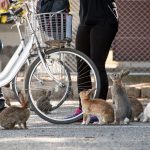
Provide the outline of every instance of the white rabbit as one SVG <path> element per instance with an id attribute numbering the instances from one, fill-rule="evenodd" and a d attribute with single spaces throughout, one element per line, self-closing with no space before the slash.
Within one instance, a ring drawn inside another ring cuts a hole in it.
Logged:
<path id="1" fill-rule="evenodd" d="M 148 103 L 144 110 L 143 115 L 143 122 L 148 122 L 150 119 L 150 103 Z"/>

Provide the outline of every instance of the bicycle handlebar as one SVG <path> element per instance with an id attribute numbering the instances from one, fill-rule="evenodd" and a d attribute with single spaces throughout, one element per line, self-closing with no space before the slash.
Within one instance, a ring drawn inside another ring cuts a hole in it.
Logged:
<path id="1" fill-rule="evenodd" d="M 23 10 L 22 6 L 21 8 L 18 9 L 14 11 L 12 10 L 8 10 L 8 12 L 2 13 L 0 13 L 0 17 L 3 16 L 12 16 L 10 15 L 14 16 L 15 14 L 15 16 L 22 12 Z"/>
<path id="2" fill-rule="evenodd" d="M 8 12 L 2 13 L 0 13 L 0 17 L 3 16 L 7 16 L 11 15 L 9 11 Z"/>
<path id="3" fill-rule="evenodd" d="M 10 9 L 6 12 L 2 13 L 0 13 L 0 17 L 3 16 L 12 16 L 10 15 L 15 16 L 16 16 L 23 11 L 23 8 L 21 7 L 16 10 Z M 15 4 L 15 6 L 18 1 L 19 0 L 17 0 L 11 0 L 10 2 Z"/>
<path id="4" fill-rule="evenodd" d="M 18 2 L 18 0 L 10 0 L 10 3 L 14 3 Z"/>
<path id="5" fill-rule="evenodd" d="M 23 11 L 23 8 L 22 7 L 20 8 L 15 11 L 14 10 L 14 15 L 17 15 Z"/>

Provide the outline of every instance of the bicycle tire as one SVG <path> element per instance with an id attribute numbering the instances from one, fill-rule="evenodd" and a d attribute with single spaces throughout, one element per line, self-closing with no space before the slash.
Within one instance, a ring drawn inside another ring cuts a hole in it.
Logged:
<path id="1" fill-rule="evenodd" d="M 21 103 L 19 96 L 18 96 L 21 91 L 22 89 L 23 91 L 23 86 L 24 80 L 23 82 L 24 78 L 24 73 L 21 73 L 23 75 L 20 75 L 21 70 L 23 69 L 21 67 L 21 69 L 13 79 L 12 80 L 10 83 L 10 87 L 14 94 L 14 98 L 20 103 Z M 24 67 L 26 67 L 25 65 Z M 24 70 L 23 72 L 25 72 Z"/>
<path id="2" fill-rule="evenodd" d="M 14 94 L 15 99 L 20 103 L 20 100 L 18 95 L 20 90 L 18 90 L 17 83 L 17 78 L 16 75 L 10 83 L 11 87 L 11 88 Z"/>
<path id="3" fill-rule="evenodd" d="M 74 76 L 74 72 L 69 74 L 69 76 L 71 75 L 71 81 L 66 81 L 66 84 L 68 84 L 68 87 L 67 87 L 64 95 L 63 95 L 61 100 L 64 102 L 51 112 L 51 114 L 46 114 L 41 111 L 36 105 L 36 100 L 33 95 L 33 91 L 36 91 L 35 87 L 35 84 L 34 87 L 32 85 L 34 81 L 33 78 L 34 71 L 38 72 L 38 68 L 36 71 L 37 66 L 40 68 L 38 65 L 42 63 L 41 62 L 40 58 L 36 58 L 34 62 L 30 65 L 27 72 L 26 71 L 25 82 L 25 92 L 31 104 L 33 109 L 34 109 L 35 113 L 43 119 L 51 123 L 60 124 L 66 124 L 75 122 L 82 118 L 82 113 L 76 116 L 68 117 L 64 116 L 64 112 L 66 116 L 66 111 L 68 111 L 69 110 L 65 108 L 74 109 L 77 105 L 78 104 L 72 105 L 70 104 L 73 103 L 79 102 L 77 101 L 71 101 L 69 96 L 73 96 L 76 95 L 75 92 L 77 93 L 76 88 L 77 90 L 76 77 L 76 73 Z M 100 89 L 100 77 L 97 69 L 95 65 L 91 59 L 81 52 L 77 50 L 69 48 L 58 48 L 54 49 L 46 50 L 45 54 L 46 58 L 52 58 L 57 57 L 60 59 L 59 57 L 65 56 L 65 60 L 67 57 L 68 56 L 72 56 L 77 60 L 78 58 L 83 61 L 87 63 L 91 70 L 90 74 L 91 74 L 92 77 L 91 77 L 94 82 L 93 86 L 96 87 L 96 91 L 95 92 L 94 97 L 98 97 L 96 96 L 99 95 Z M 67 61 L 64 61 L 61 57 L 61 61 L 63 62 L 63 65 L 60 65 L 60 67 L 65 66 L 64 69 L 65 71 L 66 67 L 68 71 L 67 64 L 68 66 Z M 53 98 L 53 100 L 57 101 L 57 100 Z M 39 69 L 41 74 L 42 71 Z M 44 72 L 42 75 L 43 78 L 44 74 Z M 40 87 L 40 91 L 42 88 L 43 87 Z M 66 80 L 70 80 L 68 76 L 68 79 Z M 71 83 L 73 80 L 73 86 L 72 83 Z M 55 116 L 58 115 L 59 113 L 59 116 Z M 48 83 L 48 82 L 49 81 L 45 82 Z M 61 119 L 60 117 L 61 115 Z"/>

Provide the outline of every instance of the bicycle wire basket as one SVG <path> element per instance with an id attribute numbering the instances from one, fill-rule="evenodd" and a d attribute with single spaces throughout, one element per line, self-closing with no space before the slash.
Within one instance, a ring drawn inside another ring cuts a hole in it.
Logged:
<path id="1" fill-rule="evenodd" d="M 43 42 L 51 46 L 55 46 L 57 45 L 66 43 L 68 41 L 70 42 L 72 39 L 72 15 L 65 13 L 40 13 L 42 14 L 37 14 L 37 19 L 41 35 Z"/>
<path id="2" fill-rule="evenodd" d="M 33 28 L 33 29 L 35 32 L 37 36 L 40 43 L 43 44 L 42 41 L 39 29 L 38 30 L 38 25 L 36 19 L 36 14 L 32 14 L 28 16 L 29 18 L 29 20 Z M 23 26 L 24 24 L 24 36 L 23 34 L 24 38 L 26 44 L 27 43 L 33 33 L 33 32 L 30 27 L 27 21 L 28 20 L 25 20 Z"/>

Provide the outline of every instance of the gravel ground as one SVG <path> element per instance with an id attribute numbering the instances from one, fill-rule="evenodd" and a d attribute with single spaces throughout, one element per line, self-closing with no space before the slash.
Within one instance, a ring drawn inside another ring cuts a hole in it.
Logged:
<path id="1" fill-rule="evenodd" d="M 66 125 L 59 125 L 48 123 L 41 119 L 33 113 L 28 121 L 28 129 L 24 130 L 5 130 L 0 127 L 0 150 L 48 150 L 46 149 L 55 150 L 84 150 L 82 149 L 89 150 L 149 150 L 150 144 L 150 123 L 138 123 L 134 122 L 129 125 L 120 125 L 122 126 L 112 125 L 106 126 L 92 125 L 84 126 L 79 123 L 70 124 Z"/>

